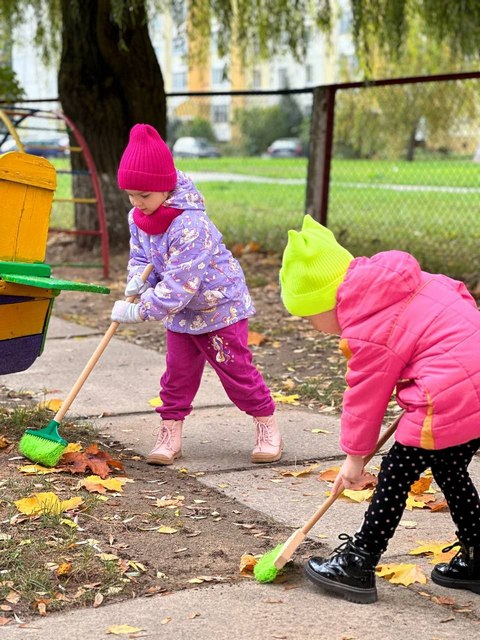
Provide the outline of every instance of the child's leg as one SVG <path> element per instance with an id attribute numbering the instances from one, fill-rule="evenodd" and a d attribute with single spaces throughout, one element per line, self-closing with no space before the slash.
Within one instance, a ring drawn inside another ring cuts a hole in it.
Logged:
<path id="1" fill-rule="evenodd" d="M 372 554 L 380 556 L 385 550 L 399 523 L 403 514 L 406 502 L 411 486 L 420 476 L 423 471 L 430 466 L 432 452 L 418 448 L 405 446 L 396 442 L 383 459 L 378 477 L 378 484 L 364 518 L 364 521 L 359 531 L 355 534 L 356 544 Z"/>
<path id="2" fill-rule="evenodd" d="M 436 451 L 431 467 L 434 478 L 442 491 L 448 504 L 452 518 L 457 527 L 459 539 L 466 545 L 480 546 L 480 498 L 468 472 L 468 467 L 474 455 L 480 446 L 480 438 L 462 445 Z"/>
<path id="3" fill-rule="evenodd" d="M 257 368 L 253 364 L 251 351 L 248 347 L 248 320 L 243 320 L 215 332 L 200 335 L 195 337 L 198 345 L 202 350 L 208 361 L 215 370 L 229 398 L 239 409 L 252 416 L 269 416 L 274 414 L 275 407 L 270 391 Z"/>
<path id="4" fill-rule="evenodd" d="M 200 385 L 206 359 L 200 348 L 197 346 L 195 336 L 173 332 L 167 329 L 166 344 L 167 349 L 166 362 L 166 369 L 160 380 L 160 397 L 163 404 L 155 410 L 161 415 L 163 420 L 182 420 L 192 411 L 192 403 Z"/>

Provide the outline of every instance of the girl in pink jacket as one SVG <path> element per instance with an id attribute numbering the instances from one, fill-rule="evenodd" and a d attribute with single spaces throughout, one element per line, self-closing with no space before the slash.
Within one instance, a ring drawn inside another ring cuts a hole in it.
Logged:
<path id="1" fill-rule="evenodd" d="M 480 594 L 480 497 L 466 469 L 480 446 L 480 315 L 474 300 L 462 283 L 441 275 L 423 272 L 413 256 L 400 251 L 387 251 L 368 258 L 355 258 L 337 243 L 331 232 L 306 215 L 301 232 L 290 231 L 280 274 L 283 301 L 290 314 L 306 317 L 319 331 L 340 335 L 340 347 L 348 362 L 341 423 L 340 446 L 347 455 L 332 490 L 351 487 L 363 475 L 364 457 L 374 450 L 388 402 L 395 390 L 397 402 L 404 410 L 396 431 L 396 442 L 382 462 L 376 490 L 361 527 L 354 537 L 342 533 L 340 539 L 345 541 L 330 558 L 311 557 L 305 568 L 306 576 L 316 584 L 353 602 L 369 603 L 377 600 L 374 569 L 400 521 L 411 486 L 428 467 L 444 494 L 457 530 L 459 552 L 450 562 L 435 565 L 431 577 L 434 582 L 446 587 L 467 589 Z"/>

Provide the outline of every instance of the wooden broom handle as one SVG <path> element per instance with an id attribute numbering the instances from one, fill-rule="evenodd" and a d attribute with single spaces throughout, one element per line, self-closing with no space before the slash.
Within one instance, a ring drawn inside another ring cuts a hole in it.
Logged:
<path id="1" fill-rule="evenodd" d="M 304 525 L 301 529 L 302 532 L 305 536 L 336 500 L 343 492 L 343 489 L 329 496 L 320 507 Z M 381 449 L 394 433 L 403 414 L 403 411 L 381 434 L 373 452 L 364 458 L 364 464 L 367 464 L 378 452 Z"/>
<path id="2" fill-rule="evenodd" d="M 115 333 L 120 323 L 116 321 L 113 321 L 95 350 L 88 361 L 80 375 L 62 404 L 54 419 L 58 423 L 62 420 L 74 400 L 78 394 L 84 383 L 95 366 Z M 144 283 L 147 280 L 153 269 L 153 265 L 148 263 L 141 276 Z M 126 297 L 126 302 L 135 302 L 136 295 Z"/>

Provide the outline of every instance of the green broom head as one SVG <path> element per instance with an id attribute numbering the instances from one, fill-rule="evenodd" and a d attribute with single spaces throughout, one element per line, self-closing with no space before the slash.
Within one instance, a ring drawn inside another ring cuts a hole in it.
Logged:
<path id="1" fill-rule="evenodd" d="M 55 466 L 61 457 L 67 446 L 68 442 L 61 437 L 58 432 L 59 423 L 53 420 L 43 429 L 39 430 L 27 429 L 23 435 L 19 443 L 19 450 L 21 454 L 33 462 L 49 467 Z"/>
<path id="2" fill-rule="evenodd" d="M 257 581 L 263 583 L 269 583 L 274 581 L 275 579 L 283 570 L 279 570 L 275 567 L 274 562 L 278 555 L 283 550 L 284 543 L 278 545 L 273 549 L 262 556 L 254 567 L 254 576 Z"/>

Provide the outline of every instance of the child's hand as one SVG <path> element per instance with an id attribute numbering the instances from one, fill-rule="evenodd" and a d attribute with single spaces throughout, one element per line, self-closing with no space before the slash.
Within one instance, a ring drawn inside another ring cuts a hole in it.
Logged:
<path id="1" fill-rule="evenodd" d="M 348 489 L 355 485 L 362 476 L 364 467 L 364 460 L 363 456 L 347 455 L 347 456 L 337 476 L 333 485 L 332 492 L 334 494 L 340 492 L 343 488 Z"/>
<path id="2" fill-rule="evenodd" d="M 151 285 L 147 282 L 143 282 L 141 275 L 134 275 L 128 283 L 125 289 L 125 296 L 127 297 L 139 295 L 145 292 Z"/>
<path id="3" fill-rule="evenodd" d="M 145 319 L 141 317 L 139 308 L 141 306 L 137 303 L 131 303 L 124 301 L 116 301 L 112 309 L 111 317 L 112 321 L 115 321 L 121 323 L 134 323 L 141 322 Z"/>

